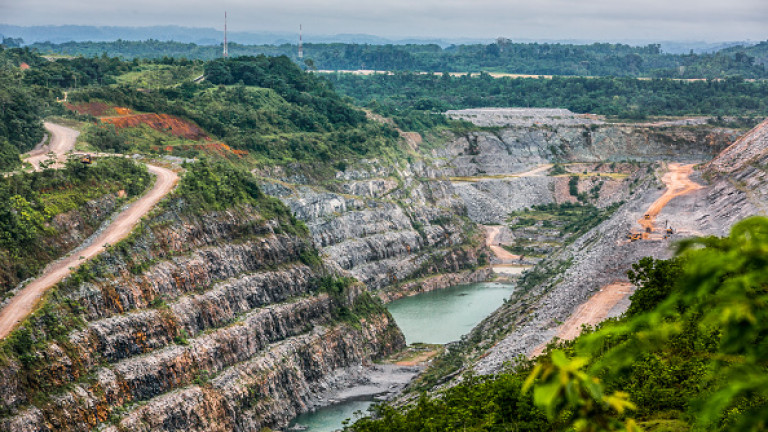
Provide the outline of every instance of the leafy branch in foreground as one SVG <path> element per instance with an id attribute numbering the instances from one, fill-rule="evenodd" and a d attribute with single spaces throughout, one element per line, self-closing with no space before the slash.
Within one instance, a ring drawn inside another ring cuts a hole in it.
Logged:
<path id="1" fill-rule="evenodd" d="M 705 374 L 701 382 L 710 388 L 690 405 L 695 423 L 705 429 L 721 429 L 737 431 L 765 430 L 768 422 L 768 300 L 768 219 L 754 216 L 734 226 L 728 238 L 709 237 L 681 242 L 678 254 L 684 261 L 683 271 L 669 296 L 654 309 L 613 325 L 606 325 L 599 331 L 580 338 L 574 350 L 578 355 L 586 357 L 600 356 L 587 372 L 614 380 L 626 373 L 637 360 L 665 346 L 686 341 L 684 336 L 694 332 L 702 336 L 693 341 L 695 355 L 704 365 Z"/>

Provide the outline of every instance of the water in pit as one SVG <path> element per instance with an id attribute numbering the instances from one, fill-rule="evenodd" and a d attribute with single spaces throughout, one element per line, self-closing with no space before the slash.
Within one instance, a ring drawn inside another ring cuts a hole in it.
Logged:
<path id="1" fill-rule="evenodd" d="M 408 344 L 416 342 L 435 344 L 443 344 L 457 340 L 500 306 L 513 293 L 514 285 L 495 283 L 475 283 L 419 294 L 392 302 L 387 307 L 404 334 Z M 360 410 L 365 416 L 372 401 L 351 400 L 327 407 L 321 408 L 314 412 L 301 415 L 291 422 L 291 427 L 298 425 L 305 427 L 305 432 L 331 432 L 342 428 L 342 421 L 348 418 L 356 419 L 354 413 Z"/>
<path id="2" fill-rule="evenodd" d="M 408 344 L 417 343 L 443 344 L 457 340 L 503 304 L 503 301 L 511 295 L 514 289 L 514 285 L 484 282 L 452 287 L 420 294 L 394 301 L 386 306 L 403 332 Z"/>
<path id="3" fill-rule="evenodd" d="M 346 419 L 351 419 L 351 422 L 361 417 L 354 415 L 357 411 L 361 412 L 364 417 L 368 415 L 367 410 L 373 402 L 369 400 L 351 400 L 334 405 L 317 409 L 316 411 L 300 415 L 293 420 L 287 430 L 302 430 L 308 432 L 331 432 L 342 429 L 342 422 Z"/>

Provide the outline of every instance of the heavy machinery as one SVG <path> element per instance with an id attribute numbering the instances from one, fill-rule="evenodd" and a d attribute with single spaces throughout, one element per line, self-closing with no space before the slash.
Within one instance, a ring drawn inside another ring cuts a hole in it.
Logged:
<path id="1" fill-rule="evenodd" d="M 641 233 L 629 233 L 628 236 L 629 240 L 632 242 L 643 239 L 643 234 Z"/>
<path id="2" fill-rule="evenodd" d="M 92 164 L 92 156 L 89 154 L 85 154 L 87 155 L 83 155 L 80 159 L 80 162 L 83 164 Z"/>
<path id="3" fill-rule="evenodd" d="M 644 220 L 650 220 L 651 218 L 650 214 L 645 214 L 644 216 Z"/>

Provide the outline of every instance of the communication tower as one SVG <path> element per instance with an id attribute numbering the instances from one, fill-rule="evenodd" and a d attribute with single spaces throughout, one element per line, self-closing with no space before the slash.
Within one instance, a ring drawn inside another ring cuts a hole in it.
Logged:
<path id="1" fill-rule="evenodd" d="M 228 57 L 228 52 L 227 31 L 227 12 L 225 11 L 224 32 L 223 54 L 223 57 L 226 58 Z"/>
<path id="2" fill-rule="evenodd" d="M 299 42 L 298 47 L 298 57 L 299 59 L 303 59 L 303 48 L 302 25 L 300 24 Z"/>

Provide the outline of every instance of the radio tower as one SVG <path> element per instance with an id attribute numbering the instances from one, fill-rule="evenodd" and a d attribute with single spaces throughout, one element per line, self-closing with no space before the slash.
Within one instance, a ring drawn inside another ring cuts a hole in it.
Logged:
<path id="1" fill-rule="evenodd" d="M 302 29 L 302 25 L 300 24 L 299 44 L 298 45 L 298 57 L 299 59 L 303 59 L 303 46 Z"/>
<path id="2" fill-rule="evenodd" d="M 227 13 L 225 10 L 224 34 L 223 53 L 223 57 L 226 58 L 228 57 L 228 52 L 227 31 Z"/>

